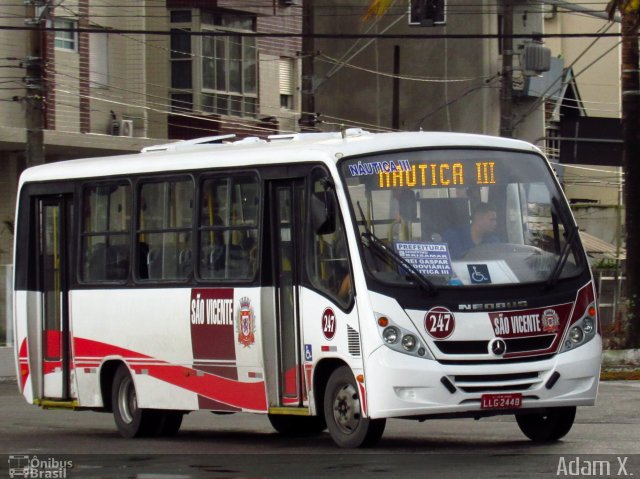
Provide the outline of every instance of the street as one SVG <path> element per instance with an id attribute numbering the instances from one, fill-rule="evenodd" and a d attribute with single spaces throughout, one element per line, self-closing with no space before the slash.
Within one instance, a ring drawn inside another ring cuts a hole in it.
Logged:
<path id="1" fill-rule="evenodd" d="M 373 473 L 380 477 L 555 477 L 567 475 L 618 477 L 640 475 L 640 381 L 613 381 L 601 383 L 597 407 L 579 409 L 574 427 L 564 440 L 554 444 L 535 444 L 524 438 L 512 417 L 497 417 L 475 421 L 470 419 L 434 420 L 421 423 L 403 420 L 390 420 L 377 448 L 357 451 L 337 449 L 327 433 L 311 438 L 285 438 L 274 432 L 266 417 L 255 415 L 215 415 L 204 411 L 187 415 L 178 436 L 170 439 L 123 439 L 117 434 L 111 415 L 97 412 L 47 411 L 28 405 L 19 395 L 15 384 L 0 384 L 0 409 L 5 430 L 0 438 L 0 450 L 7 462 L 0 469 L 26 457 L 40 467 L 40 477 L 76 477 L 176 478 L 297 477 L 302 473 L 310 477 L 370 477 Z M 64 475 L 50 476 L 61 464 Z"/>

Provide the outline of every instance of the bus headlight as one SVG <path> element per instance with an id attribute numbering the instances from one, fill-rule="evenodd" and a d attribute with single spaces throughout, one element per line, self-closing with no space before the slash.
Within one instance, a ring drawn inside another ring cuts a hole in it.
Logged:
<path id="1" fill-rule="evenodd" d="M 595 337 L 597 331 L 596 330 L 597 312 L 595 307 L 592 303 L 586 310 L 582 318 L 572 324 L 564 340 L 560 353 L 572 350 L 588 342 Z"/>
<path id="2" fill-rule="evenodd" d="M 392 320 L 390 316 L 378 313 L 375 313 L 378 330 L 382 338 L 384 345 L 393 351 L 421 358 L 434 360 L 434 358 L 429 350 L 415 330 L 405 328 L 398 325 Z"/>
<path id="3" fill-rule="evenodd" d="M 571 329 L 569 335 L 570 338 L 573 343 L 577 343 L 581 342 L 584 337 L 583 331 L 580 327 L 576 326 Z"/>
<path id="4" fill-rule="evenodd" d="M 583 329 L 584 333 L 588 335 L 592 333 L 594 329 L 594 325 L 593 320 L 589 317 L 588 317 L 584 319 L 583 324 Z"/>
<path id="5" fill-rule="evenodd" d="M 416 337 L 410 334 L 407 334 L 402 337 L 402 339 L 401 343 L 403 348 L 407 351 L 412 351 L 416 346 L 417 342 Z"/>
<path id="6" fill-rule="evenodd" d="M 382 335 L 386 343 L 390 344 L 394 344 L 398 341 L 399 333 L 398 329 L 392 326 L 385 328 Z"/>

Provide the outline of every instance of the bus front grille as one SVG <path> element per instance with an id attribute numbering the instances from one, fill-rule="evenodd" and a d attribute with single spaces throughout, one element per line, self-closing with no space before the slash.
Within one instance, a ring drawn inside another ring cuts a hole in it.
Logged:
<path id="1" fill-rule="evenodd" d="M 527 390 L 543 381 L 538 371 L 527 372 L 506 374 L 462 375 L 457 375 L 452 378 L 455 386 L 461 390 L 468 393 L 487 392 L 522 391 Z"/>
<path id="2" fill-rule="evenodd" d="M 554 333 L 549 335 L 530 337 L 504 339 L 506 346 L 506 354 L 515 353 L 540 352 L 549 353 L 548 349 L 552 346 L 556 336 Z M 455 341 L 440 340 L 434 342 L 436 346 L 443 354 L 450 355 L 484 355 L 489 354 L 489 341 L 485 340 Z"/>

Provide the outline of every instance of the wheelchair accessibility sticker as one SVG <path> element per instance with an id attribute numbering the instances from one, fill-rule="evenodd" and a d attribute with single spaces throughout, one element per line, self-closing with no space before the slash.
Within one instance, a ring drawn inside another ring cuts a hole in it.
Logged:
<path id="1" fill-rule="evenodd" d="M 491 283 L 491 278 L 489 272 L 488 266 L 485 264 L 468 264 L 467 268 L 469 272 L 469 276 L 472 284 L 487 284 Z"/>

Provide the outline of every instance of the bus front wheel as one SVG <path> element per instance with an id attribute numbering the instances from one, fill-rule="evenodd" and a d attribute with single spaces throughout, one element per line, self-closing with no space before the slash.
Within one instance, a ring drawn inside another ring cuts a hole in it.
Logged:
<path id="1" fill-rule="evenodd" d="M 118 368 L 114 377 L 112 391 L 112 403 L 114 418 L 118 431 L 122 436 L 128 438 L 150 436 L 156 435 L 163 426 L 164 423 L 161 411 L 157 411 L 139 408 L 137 402 L 137 397 L 134 383 L 127 367 L 123 364 Z"/>
<path id="2" fill-rule="evenodd" d="M 369 447 L 375 445 L 382 436 L 386 423 L 386 419 L 371 419 L 363 416 L 359 389 L 351 370 L 346 366 L 341 366 L 332 373 L 328 381 L 324 398 L 324 410 L 326 423 L 332 438 L 339 447 L 348 448 Z"/>
<path id="3" fill-rule="evenodd" d="M 570 430 L 574 422 L 577 407 L 573 407 L 564 407 L 552 408 L 543 413 L 536 413 L 530 414 L 524 413 L 516 414 L 516 420 L 521 431 L 531 440 L 537 442 L 549 442 L 556 441 L 565 436 Z"/>

